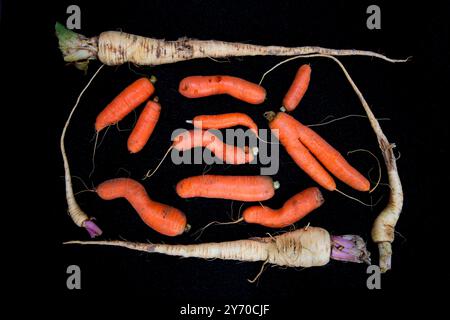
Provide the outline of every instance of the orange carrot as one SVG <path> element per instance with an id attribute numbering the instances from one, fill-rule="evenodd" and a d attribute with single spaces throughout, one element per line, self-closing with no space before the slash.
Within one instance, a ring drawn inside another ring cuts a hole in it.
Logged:
<path id="1" fill-rule="evenodd" d="M 219 129 L 228 128 L 236 126 L 243 126 L 247 127 L 254 132 L 257 137 L 258 135 L 258 128 L 255 122 L 247 115 L 243 113 L 225 113 L 227 114 L 209 115 L 200 115 L 193 118 L 193 120 L 186 121 L 193 124 L 195 128 L 210 129 Z"/>
<path id="2" fill-rule="evenodd" d="M 181 151 L 185 151 L 197 147 L 207 147 L 214 155 L 228 164 L 242 164 L 250 162 L 254 160 L 254 154 L 247 152 L 241 148 L 226 144 L 223 142 L 215 135 L 209 131 L 197 130 L 188 130 L 175 137 L 171 148 Z"/>
<path id="3" fill-rule="evenodd" d="M 183 198 L 201 197 L 206 198 L 216 198 L 243 201 L 261 201 L 269 199 L 274 196 L 275 190 L 279 188 L 279 183 L 266 176 L 231 176 L 209 175 L 204 175 L 186 178 L 178 182 L 176 189 L 177 194 Z"/>
<path id="4" fill-rule="evenodd" d="M 97 117 L 95 124 L 96 131 L 98 132 L 108 126 L 116 123 L 121 120 L 132 111 L 151 96 L 154 91 L 154 87 L 150 80 L 144 77 L 137 80 L 127 87 L 106 106 Z"/>
<path id="5" fill-rule="evenodd" d="M 286 150 L 299 167 L 304 171 L 315 181 L 320 185 L 329 191 L 333 191 L 337 188 L 334 180 L 330 175 L 314 157 L 297 137 L 298 137 L 297 127 L 297 123 L 295 119 L 280 111 L 276 116 L 272 111 L 265 114 L 266 118 L 270 121 L 269 125 L 272 130 Z"/>
<path id="6" fill-rule="evenodd" d="M 311 69 L 310 65 L 305 64 L 300 67 L 297 72 L 294 80 L 285 96 L 283 100 L 283 107 L 288 111 L 293 111 L 297 107 L 307 90 L 309 85 L 311 73 Z"/>
<path id="7" fill-rule="evenodd" d="M 149 227 L 162 234 L 169 236 L 175 236 L 181 234 L 191 228 L 186 223 L 186 215 L 177 209 L 167 205 L 159 203 L 150 199 L 144 187 L 135 180 L 127 178 L 119 178 L 106 181 L 100 184 L 96 189 L 97 194 L 104 200 L 110 200 L 123 197 L 127 199 L 142 219 Z"/>
<path id="8" fill-rule="evenodd" d="M 184 96 L 190 98 L 199 98 L 213 95 L 226 94 L 233 96 L 233 97 L 251 104 L 259 104 L 265 101 L 266 96 L 266 92 L 264 88 L 254 83 L 252 83 L 240 78 L 229 76 L 222 76 L 192 76 L 184 78 L 179 85 L 179 92 Z"/>
<path id="9" fill-rule="evenodd" d="M 336 177 L 351 187 L 359 191 L 370 191 L 370 182 L 364 176 L 348 163 L 342 155 L 333 147 L 314 131 L 310 128 L 302 124 L 298 121 L 291 117 L 293 120 L 297 122 L 296 127 L 299 139 L 324 166 Z M 290 116 L 285 113 L 283 117 L 290 117 Z"/>
<path id="10" fill-rule="evenodd" d="M 127 143 L 128 149 L 131 153 L 136 153 L 140 151 L 145 145 L 149 139 L 155 127 L 160 115 L 161 109 L 160 104 L 156 101 L 148 101 L 145 107 L 140 115 L 136 124 L 128 139 Z"/>
<path id="11" fill-rule="evenodd" d="M 246 209 L 243 213 L 243 220 L 248 223 L 254 223 L 273 228 L 282 228 L 297 222 L 309 213 L 322 205 L 324 201 L 324 199 L 319 189 L 315 187 L 311 187 L 295 195 L 285 202 L 282 208 L 275 210 L 267 207 L 253 206 Z"/>

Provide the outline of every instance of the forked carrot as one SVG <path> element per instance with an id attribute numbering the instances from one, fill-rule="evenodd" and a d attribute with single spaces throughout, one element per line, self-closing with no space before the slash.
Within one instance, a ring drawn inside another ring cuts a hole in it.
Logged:
<path id="1" fill-rule="evenodd" d="M 120 198 L 126 198 L 137 212 L 141 218 L 149 227 L 162 234 L 169 236 L 174 236 L 179 235 L 191 228 L 186 222 L 186 216 L 179 210 L 168 205 L 157 202 L 150 199 L 144 187 L 135 180 L 127 178 L 118 178 L 106 181 L 100 184 L 96 189 L 97 194 L 104 200 L 110 200 Z"/>
<path id="2" fill-rule="evenodd" d="M 183 198 L 201 197 L 206 198 L 216 198 L 243 201 L 261 201 L 269 199 L 274 196 L 275 190 L 279 188 L 279 183 L 266 176 L 231 176 L 209 175 L 204 175 L 186 178 L 178 182 L 176 189 L 177 194 Z"/>
<path id="3" fill-rule="evenodd" d="M 281 112 L 276 115 L 272 112 L 265 113 L 265 117 L 270 121 L 269 125 L 280 142 L 298 166 L 321 186 L 330 191 L 336 190 L 336 185 L 334 180 L 331 176 L 314 157 L 302 143 L 298 138 L 297 140 L 298 134 L 295 119 L 291 117 L 284 117 L 288 115 Z"/>
<path id="4" fill-rule="evenodd" d="M 190 98 L 197 98 L 210 96 L 212 95 L 227 94 L 235 98 L 251 104 L 259 104 L 265 101 L 266 95 L 266 90 L 257 84 L 245 80 L 240 78 L 229 76 L 223 76 L 220 75 L 216 76 L 192 76 L 184 78 L 179 85 L 179 92 L 184 96 Z"/>

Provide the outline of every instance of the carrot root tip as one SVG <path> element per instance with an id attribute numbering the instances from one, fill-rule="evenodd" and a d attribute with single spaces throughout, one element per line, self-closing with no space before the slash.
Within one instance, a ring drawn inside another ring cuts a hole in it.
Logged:
<path id="1" fill-rule="evenodd" d="M 86 220 L 83 224 L 84 228 L 86 229 L 89 234 L 91 238 L 94 238 L 101 235 L 103 231 L 91 220 Z"/>
<path id="2" fill-rule="evenodd" d="M 193 120 L 186 120 L 185 122 L 189 124 L 192 124 L 193 122 Z"/>
<path id="3" fill-rule="evenodd" d="M 273 187 L 275 190 L 279 189 L 281 185 L 279 181 L 274 181 L 273 183 Z"/>
<path id="4" fill-rule="evenodd" d="M 335 260 L 350 262 L 361 263 L 366 262 L 364 263 L 370 264 L 370 253 L 367 249 L 364 240 L 360 237 L 356 235 L 344 235 L 342 236 L 331 236 L 332 245 L 331 258 Z"/>
<path id="5" fill-rule="evenodd" d="M 259 151 L 258 147 L 254 147 L 251 149 L 253 156 L 257 156 L 259 152 Z"/>

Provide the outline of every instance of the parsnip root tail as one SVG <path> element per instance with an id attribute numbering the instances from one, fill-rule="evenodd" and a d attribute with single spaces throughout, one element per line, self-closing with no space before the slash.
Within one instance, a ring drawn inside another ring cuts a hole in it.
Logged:
<path id="1" fill-rule="evenodd" d="M 63 129 L 60 140 L 60 147 L 64 165 L 65 181 L 66 199 L 68 207 L 68 212 L 73 221 L 77 226 L 85 228 L 91 237 L 95 237 L 101 235 L 102 231 L 93 221 L 94 219 L 89 217 L 80 207 L 76 201 L 75 196 L 73 191 L 72 178 L 69 165 L 64 142 L 66 133 L 71 120 L 74 113 L 80 101 L 82 96 L 104 65 L 101 65 L 88 82 L 81 92 L 76 101 L 76 102 L 71 111 Z"/>

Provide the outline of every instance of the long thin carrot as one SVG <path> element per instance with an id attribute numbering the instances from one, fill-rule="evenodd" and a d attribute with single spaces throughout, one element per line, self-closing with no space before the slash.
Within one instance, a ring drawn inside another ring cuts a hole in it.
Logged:
<path id="1" fill-rule="evenodd" d="M 144 77 L 137 80 L 128 86 L 103 109 L 97 117 L 95 124 L 96 131 L 98 132 L 108 126 L 116 123 L 121 120 L 127 115 L 150 97 L 154 91 L 154 86 L 148 78 Z"/>
<path id="2" fill-rule="evenodd" d="M 209 175 L 204 175 L 186 178 L 178 182 L 176 189 L 177 194 L 183 198 L 201 197 L 206 198 L 216 198 L 243 201 L 261 201 L 269 199 L 275 194 L 275 189 L 279 188 L 279 183 L 266 176 L 231 176 Z"/>
<path id="3" fill-rule="evenodd" d="M 242 217 L 245 222 L 257 224 L 273 228 L 282 228 L 292 224 L 298 221 L 308 214 L 322 205 L 324 201 L 324 199 L 319 189 L 315 187 L 306 189 L 295 195 L 285 202 L 281 209 L 275 210 L 268 207 L 254 206 L 245 209 Z"/>
<path id="4" fill-rule="evenodd" d="M 222 94 L 227 94 L 233 97 L 251 104 L 259 104 L 265 101 L 266 95 L 266 90 L 257 84 L 236 77 L 221 75 L 216 76 L 192 76 L 184 78 L 179 85 L 179 92 L 184 96 L 190 98 L 197 98 Z"/>
<path id="5" fill-rule="evenodd" d="M 310 176 L 313 180 L 326 189 L 330 191 L 336 190 L 336 185 L 334 180 L 331 176 L 308 150 L 297 137 L 298 137 L 297 126 L 295 119 L 291 117 L 284 117 L 285 114 L 280 112 L 275 116 L 274 112 L 269 112 L 264 115 L 270 121 L 269 125 L 272 130 L 286 150 L 298 166 Z"/>
<path id="6" fill-rule="evenodd" d="M 160 104 L 156 101 L 148 101 L 145 107 L 142 111 L 135 126 L 128 139 L 127 144 L 128 150 L 132 153 L 136 153 L 143 149 L 143 148 L 149 139 L 158 121 L 160 115 L 161 109 Z"/>
<path id="7" fill-rule="evenodd" d="M 255 122 L 247 115 L 243 113 L 224 113 L 226 114 L 208 115 L 199 115 L 190 120 L 185 121 L 191 123 L 197 128 L 208 129 L 219 129 L 228 128 L 236 126 L 243 126 L 247 127 L 254 132 L 257 137 L 258 135 L 258 128 Z"/>
<path id="8" fill-rule="evenodd" d="M 298 134 L 297 137 L 332 174 L 345 183 L 355 189 L 361 191 L 370 191 L 370 183 L 366 178 L 347 162 L 343 156 L 333 147 L 314 131 L 310 128 L 302 124 L 291 116 L 281 112 L 276 116 L 282 121 L 287 121 L 287 119 L 295 124 L 295 127 Z"/>
<path id="9" fill-rule="evenodd" d="M 120 198 L 126 198 L 137 212 L 141 218 L 149 227 L 162 234 L 169 236 L 176 236 L 188 230 L 190 226 L 186 224 L 186 216 L 179 210 L 170 206 L 151 200 L 143 186 L 135 180 L 127 178 L 118 178 L 102 182 L 96 189 L 97 194 L 104 200 L 110 200 Z"/>
<path id="10" fill-rule="evenodd" d="M 300 67 L 297 72 L 293 82 L 290 87 L 283 99 L 283 107 L 288 111 L 293 111 L 297 107 L 307 90 L 309 85 L 311 74 L 311 69 L 310 65 L 306 64 Z"/>

